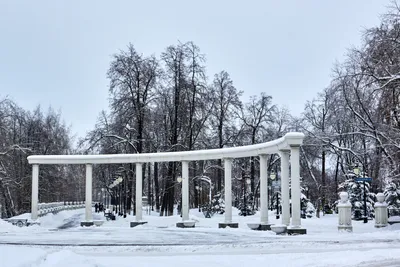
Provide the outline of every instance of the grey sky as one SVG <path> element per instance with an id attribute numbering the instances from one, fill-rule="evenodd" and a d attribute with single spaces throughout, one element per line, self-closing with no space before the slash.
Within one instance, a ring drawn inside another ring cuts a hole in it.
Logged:
<path id="1" fill-rule="evenodd" d="M 191 1 L 178 0 L 84 1 L 51 0 L 45 1 L 24 1 L 0 0 L 0 97 L 8 96 L 23 107 L 31 110 L 40 103 L 45 110 L 50 105 L 57 110 L 61 109 L 65 121 L 72 126 L 72 132 L 81 136 L 93 128 L 100 110 L 108 108 L 108 84 L 106 73 L 112 54 L 124 49 L 129 42 L 133 43 L 138 51 L 146 55 L 154 54 L 158 55 L 169 45 L 182 41 L 194 41 L 207 56 L 207 70 L 210 80 L 217 71 L 225 70 L 229 72 L 237 88 L 245 92 L 244 101 L 251 95 L 259 94 L 263 91 L 272 96 L 274 104 L 287 106 L 293 115 L 299 115 L 303 110 L 304 104 L 329 84 L 331 67 L 336 59 L 342 59 L 347 48 L 359 44 L 363 28 L 379 25 L 379 14 L 384 13 L 390 1 L 370 0 L 295 0 L 289 1 L 267 0 L 253 1 L 213 0 Z"/>

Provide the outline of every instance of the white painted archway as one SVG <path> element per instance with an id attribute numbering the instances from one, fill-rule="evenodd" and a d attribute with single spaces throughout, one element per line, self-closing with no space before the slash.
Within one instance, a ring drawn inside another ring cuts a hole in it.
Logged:
<path id="1" fill-rule="evenodd" d="M 39 164 L 86 164 L 85 220 L 88 225 L 93 224 L 92 213 L 92 172 L 93 164 L 105 164 L 136 163 L 136 223 L 143 223 L 142 212 L 142 164 L 150 162 L 163 162 L 178 161 L 182 162 L 182 220 L 186 223 L 189 219 L 189 161 L 223 159 L 225 172 L 225 225 L 229 226 L 233 224 L 232 219 L 232 158 L 254 157 L 258 156 L 260 160 L 260 194 L 261 218 L 260 225 L 268 225 L 268 191 L 267 154 L 279 154 L 281 158 L 281 180 L 282 212 L 282 224 L 289 226 L 289 229 L 301 230 L 300 205 L 300 179 L 299 148 L 303 141 L 304 133 L 292 132 L 278 139 L 264 143 L 239 147 L 192 151 L 128 154 L 84 155 L 36 155 L 28 157 L 29 163 L 33 165 L 32 172 L 32 203 L 31 218 L 35 221 L 38 217 L 38 188 Z M 289 179 L 289 165 L 291 174 L 292 218 L 290 222 Z"/>

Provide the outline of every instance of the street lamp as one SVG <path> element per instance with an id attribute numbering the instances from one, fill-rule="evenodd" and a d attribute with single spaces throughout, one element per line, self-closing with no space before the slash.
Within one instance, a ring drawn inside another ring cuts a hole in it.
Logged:
<path id="1" fill-rule="evenodd" d="M 304 188 L 306 192 L 306 198 L 309 199 L 309 189 L 307 185 L 304 187 Z"/>
<path id="2" fill-rule="evenodd" d="M 272 212 L 273 208 L 273 186 L 271 182 L 270 191 L 271 189 L 270 194 L 270 209 Z M 273 170 L 270 174 L 270 178 L 273 182 L 274 181 L 276 177 L 276 174 Z"/>
<path id="3" fill-rule="evenodd" d="M 276 219 L 279 219 L 280 218 L 279 211 L 279 192 L 274 193 L 276 194 Z M 275 172 L 273 170 L 270 175 L 270 179 L 273 181 L 274 181 L 276 177 L 277 179 L 277 176 Z M 274 187 L 272 183 L 271 186 L 271 201 L 272 203 L 273 196 L 272 198 L 273 188 Z M 273 210 L 273 204 L 272 206 L 273 202 L 272 204 L 271 202 L 271 210 Z"/>
<path id="4" fill-rule="evenodd" d="M 198 185 L 195 186 L 198 196 L 198 211 L 201 212 L 200 205 L 200 191 L 201 187 Z"/>
<path id="5" fill-rule="evenodd" d="M 181 218 L 182 216 L 182 197 L 181 195 L 180 201 L 180 205 L 178 205 L 178 214 L 180 213 Z M 180 185 L 182 181 L 182 177 L 177 177 L 177 181 Z M 182 191 L 181 194 L 182 196 Z"/>
<path id="6" fill-rule="evenodd" d="M 368 221 L 367 212 L 366 195 L 366 185 L 365 181 L 363 181 L 363 185 L 364 189 L 363 193 L 364 199 L 364 223 L 367 223 Z M 357 163 L 354 167 L 353 171 L 357 178 L 358 176 L 359 178 L 360 171 L 360 169 Z"/>
<path id="7" fill-rule="evenodd" d="M 117 178 L 117 184 L 120 186 L 118 187 L 119 193 L 119 199 L 118 203 L 119 207 L 119 214 L 117 215 L 122 216 L 122 184 L 121 184 L 123 180 L 122 176 Z"/>
<path id="8" fill-rule="evenodd" d="M 250 177 L 246 176 L 242 178 L 243 180 L 243 199 L 244 205 L 243 203 L 244 209 L 244 216 L 247 216 L 247 206 L 246 193 L 247 189 L 246 191 L 247 186 L 251 184 L 251 180 Z"/>

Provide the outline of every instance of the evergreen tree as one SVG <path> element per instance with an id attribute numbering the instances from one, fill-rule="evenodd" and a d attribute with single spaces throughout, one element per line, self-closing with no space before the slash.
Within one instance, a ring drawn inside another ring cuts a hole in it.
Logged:
<path id="1" fill-rule="evenodd" d="M 307 217 L 311 218 L 312 217 L 316 214 L 315 213 L 316 210 L 314 206 L 308 198 L 302 193 L 301 196 L 301 200 L 300 205 L 301 203 L 301 209 Z"/>
<path id="2" fill-rule="evenodd" d="M 387 203 L 389 208 L 400 208 L 400 191 L 399 184 L 395 182 L 389 182 L 386 186 L 384 192 L 385 198 L 385 202 Z"/>
<path id="3" fill-rule="evenodd" d="M 353 218 L 358 219 L 362 217 L 364 213 L 364 186 L 363 182 L 358 182 L 351 178 L 347 180 L 339 185 L 339 189 L 346 191 L 349 195 L 349 200 L 352 205 L 352 212 Z M 370 192 L 370 183 L 366 182 L 365 185 L 367 208 L 367 217 L 373 217 L 374 213 L 374 209 L 375 195 L 374 193 Z"/>
<path id="4" fill-rule="evenodd" d="M 225 203 L 221 193 L 220 191 L 219 193 L 215 194 L 212 199 L 211 205 L 211 209 L 212 213 L 223 214 L 224 214 L 225 210 Z"/>
<path id="5" fill-rule="evenodd" d="M 240 210 L 239 215 L 240 216 L 247 216 L 254 215 L 255 213 L 255 211 L 253 205 L 252 206 L 253 200 L 253 195 L 251 192 L 247 191 L 245 195 L 242 192 L 242 197 L 239 203 L 238 209 Z"/>

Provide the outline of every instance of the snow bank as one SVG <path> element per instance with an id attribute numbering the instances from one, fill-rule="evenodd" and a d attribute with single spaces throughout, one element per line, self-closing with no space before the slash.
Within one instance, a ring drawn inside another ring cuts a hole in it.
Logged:
<path id="1" fill-rule="evenodd" d="M 0 246 L 0 252 L 2 256 L 2 266 L 12 267 L 21 266 L 44 267 L 67 267 L 71 266 L 78 267 L 103 267 L 116 266 L 123 267 L 133 266 L 138 267 L 153 266 L 176 267 L 184 266 L 199 267 L 241 267 L 245 264 L 251 263 L 252 266 L 293 266 L 300 267 L 305 266 L 309 267 L 326 266 L 357 266 L 360 264 L 369 264 L 366 266 L 381 266 L 390 264 L 394 265 L 400 263 L 400 249 L 371 249 L 355 251 L 349 251 L 341 250 L 325 252 L 295 253 L 289 251 L 282 253 L 274 253 L 273 249 L 269 248 L 263 251 L 249 253 L 236 251 L 219 255 L 201 255 L 190 253 L 183 255 L 179 255 L 159 256 L 157 250 L 153 252 L 149 251 L 147 256 L 140 256 L 121 254 L 121 251 L 116 253 L 105 253 L 97 255 L 90 255 L 90 253 L 79 254 L 67 249 L 55 250 L 47 252 L 43 249 L 11 246 Z M 24 258 L 19 256 L 24 254 Z"/>
<path id="2" fill-rule="evenodd" d="M 75 219 L 81 221 L 83 220 L 84 214 L 85 209 L 79 209 L 75 210 L 67 210 L 61 211 L 56 214 L 49 213 L 44 216 L 39 218 L 40 223 L 41 227 L 50 228 L 57 228 L 61 226 L 66 223 L 66 221 L 72 220 Z"/>
<path id="3" fill-rule="evenodd" d="M 49 253 L 44 250 L 37 248 L 26 247 L 20 246 L 0 246 L 0 253 L 1 257 L 0 262 L 0 266 L 11 267 L 34 266 L 41 261 L 41 259 Z"/>
<path id="4" fill-rule="evenodd" d="M 94 257 L 88 257 L 81 255 L 79 255 L 69 250 L 62 250 L 47 255 L 36 265 L 32 266 L 43 267 L 55 267 L 53 266 L 62 267 L 68 267 L 72 266 L 77 267 L 89 267 L 106 266 L 98 263 L 97 264 Z M 116 262 L 122 261 L 122 259 L 113 261 L 110 266 L 116 266 L 120 265 Z"/>
<path id="5" fill-rule="evenodd" d="M 69 210 L 61 211 L 56 214 L 49 213 L 42 217 L 37 220 L 41 225 L 32 225 L 28 227 L 19 227 L 12 224 L 4 220 L 0 220 L 0 233 L 9 232 L 32 232 L 45 231 L 48 229 L 52 229 L 57 228 L 63 225 L 67 221 L 73 219 L 79 221 L 83 220 L 84 213 L 84 209 L 79 209 L 75 210 Z M 20 215 L 12 217 L 12 219 L 30 219 L 30 213 L 25 213 Z"/>
<path id="6" fill-rule="evenodd" d="M 17 229 L 17 227 L 8 222 L 4 220 L 0 219 L 0 232 L 4 231 L 8 231 L 6 230 L 10 231 L 14 230 L 16 227 Z"/>

